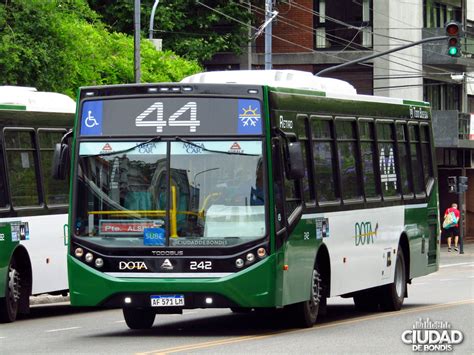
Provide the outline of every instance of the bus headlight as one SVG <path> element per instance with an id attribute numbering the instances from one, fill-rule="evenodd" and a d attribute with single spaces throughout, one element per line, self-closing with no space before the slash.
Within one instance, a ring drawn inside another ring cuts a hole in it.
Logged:
<path id="1" fill-rule="evenodd" d="M 248 253 L 246 256 L 246 258 L 247 262 L 251 263 L 254 262 L 255 259 L 255 255 L 252 253 Z"/>
<path id="2" fill-rule="evenodd" d="M 102 258 L 97 258 L 95 261 L 95 265 L 97 268 L 101 268 L 104 264 L 104 262 Z"/>
<path id="3" fill-rule="evenodd" d="M 262 247 L 257 250 L 257 254 L 259 258 L 264 258 L 266 256 L 266 252 L 265 248 Z"/>
<path id="4" fill-rule="evenodd" d="M 239 258 L 235 261 L 235 264 L 237 268 L 242 268 L 244 266 L 244 262 L 243 259 Z"/>
<path id="5" fill-rule="evenodd" d="M 84 252 L 82 248 L 76 248 L 74 252 L 76 257 L 79 258 L 81 258 L 82 257 Z"/>
<path id="6" fill-rule="evenodd" d="M 87 253 L 86 253 L 85 257 L 85 261 L 89 263 L 91 263 L 93 260 L 93 254 L 89 252 Z"/>

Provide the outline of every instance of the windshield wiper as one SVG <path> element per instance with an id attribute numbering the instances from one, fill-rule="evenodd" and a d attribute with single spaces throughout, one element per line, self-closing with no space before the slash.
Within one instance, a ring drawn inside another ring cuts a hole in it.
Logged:
<path id="1" fill-rule="evenodd" d="M 252 156 L 258 157 L 262 155 L 260 154 L 253 154 L 237 152 L 233 152 L 221 151 L 209 149 L 204 147 L 204 143 L 202 146 L 193 142 L 178 136 L 176 136 L 175 139 L 182 142 L 193 146 L 201 149 L 208 152 L 223 154 L 232 155 Z"/>
<path id="2" fill-rule="evenodd" d="M 89 157 L 107 156 L 114 155 L 124 153 L 126 153 L 140 147 L 153 142 L 157 142 L 161 140 L 163 138 L 160 136 L 156 136 L 144 142 L 140 143 L 133 147 L 117 151 L 114 151 L 106 153 L 102 153 L 90 155 L 87 156 Z"/>

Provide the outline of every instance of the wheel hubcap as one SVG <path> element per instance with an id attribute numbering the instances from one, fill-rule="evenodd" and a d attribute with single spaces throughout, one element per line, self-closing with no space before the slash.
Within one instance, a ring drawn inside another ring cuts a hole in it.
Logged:
<path id="1" fill-rule="evenodd" d="M 316 271 L 317 270 L 313 270 L 312 284 L 311 291 L 311 300 L 309 305 L 311 312 L 315 312 L 320 300 L 320 281 L 321 281 Z"/>
<path id="2" fill-rule="evenodd" d="M 20 297 L 20 276 L 19 272 L 15 269 L 14 268 L 10 268 L 9 273 L 9 280 L 8 284 L 10 299 L 13 303 L 17 303 Z"/>

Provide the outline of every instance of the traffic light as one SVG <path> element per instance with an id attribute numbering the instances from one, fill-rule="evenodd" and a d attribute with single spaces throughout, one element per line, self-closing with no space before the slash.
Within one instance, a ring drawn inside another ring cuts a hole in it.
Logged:
<path id="1" fill-rule="evenodd" d="M 445 24 L 445 32 L 448 37 L 447 54 L 452 57 L 461 57 L 461 41 L 460 37 L 462 33 L 461 24 L 455 21 L 451 21 Z"/>
<path id="2" fill-rule="evenodd" d="M 468 189 L 468 177 L 464 176 L 459 176 L 458 179 L 458 191 L 459 193 L 463 193 L 467 191 Z"/>
<path id="3" fill-rule="evenodd" d="M 451 176 L 449 177 L 448 178 L 448 192 L 451 193 L 457 193 L 457 177 L 455 176 Z"/>

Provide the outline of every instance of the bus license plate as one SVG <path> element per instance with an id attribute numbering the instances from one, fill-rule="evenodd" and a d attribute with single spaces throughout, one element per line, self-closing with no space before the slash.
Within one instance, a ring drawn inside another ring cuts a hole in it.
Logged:
<path id="1" fill-rule="evenodd" d="M 185 302 L 184 301 L 184 295 L 165 295 L 161 296 L 159 295 L 153 296 L 151 296 L 151 306 L 154 307 L 169 307 L 180 306 L 184 306 Z"/>

